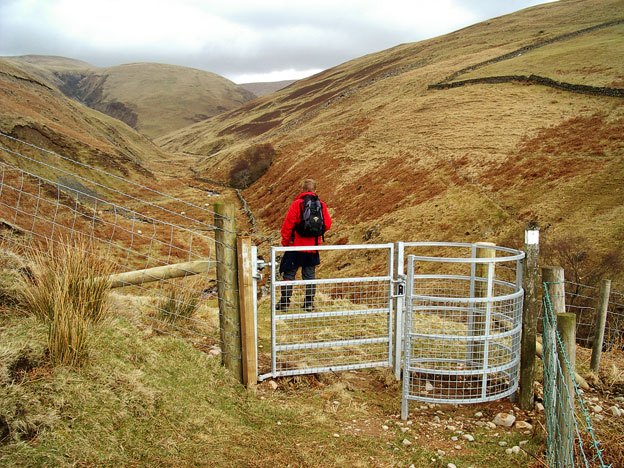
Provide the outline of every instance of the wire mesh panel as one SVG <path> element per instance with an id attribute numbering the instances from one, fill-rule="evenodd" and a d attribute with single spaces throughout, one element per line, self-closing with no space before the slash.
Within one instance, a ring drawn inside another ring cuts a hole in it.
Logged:
<path id="1" fill-rule="evenodd" d="M 392 278 L 393 244 L 358 246 L 319 246 L 318 251 L 339 250 L 348 256 L 357 250 L 365 249 L 381 251 L 387 259 L 387 272 L 385 276 L 304 280 L 277 280 L 277 253 L 307 249 L 302 247 L 272 248 L 271 316 L 272 328 L 271 373 L 260 377 L 294 375 L 372 367 L 390 366 L 392 358 Z M 287 307 L 282 306 L 282 297 L 289 297 Z"/>
<path id="2" fill-rule="evenodd" d="M 599 288 L 592 286 L 565 281 L 566 311 L 576 315 L 576 342 L 585 347 L 592 347 L 596 329 L 597 308 L 599 301 Z M 607 348 L 624 348 L 624 295 L 611 290 L 607 307 L 607 317 L 605 325 L 604 344 Z"/>
<path id="3" fill-rule="evenodd" d="M 0 240 L 2 246 L 23 254 L 35 251 L 51 252 L 54 245 L 73 245 L 82 240 L 101 263 L 111 266 L 117 284 L 112 296 L 117 310 L 126 311 L 157 332 L 177 336 L 204 348 L 222 349 L 223 335 L 220 324 L 216 293 L 217 282 L 214 273 L 215 260 L 214 211 L 156 190 L 158 180 L 148 178 L 140 184 L 7 135 L 0 132 Z M 127 273 L 145 270 L 139 281 L 127 281 Z M 175 266 L 177 274 L 166 276 L 154 271 Z"/>
<path id="4" fill-rule="evenodd" d="M 499 399 L 517 390 L 523 295 L 521 284 L 521 262 L 525 253 L 500 247 L 478 246 L 479 249 L 491 249 L 499 257 L 479 258 L 475 255 L 477 246 L 469 244 L 430 244 L 426 245 L 463 248 L 474 254 L 469 257 L 438 257 L 409 255 L 406 290 L 406 309 L 404 335 L 403 388 L 403 417 L 407 418 L 408 400 L 444 403 L 473 403 Z M 500 277 L 496 272 L 502 270 L 502 264 L 515 270 L 512 282 L 508 270 Z M 443 265 L 442 274 L 431 273 L 436 262 Z M 449 274 L 448 272 L 462 273 L 462 269 L 469 274 Z M 427 274 L 416 274 L 425 270 Z"/>
<path id="5" fill-rule="evenodd" d="M 566 312 L 574 313 L 576 317 L 576 342 L 587 349 L 592 347 L 596 330 L 597 308 L 599 300 L 599 287 L 565 281 L 565 304 Z M 607 307 L 607 315 L 604 332 L 604 346 L 608 349 L 624 349 L 624 294 L 616 291 L 610 291 L 609 300 Z M 539 322 L 538 332 L 542 332 L 542 321 Z M 539 315 L 543 317 L 543 307 Z"/>

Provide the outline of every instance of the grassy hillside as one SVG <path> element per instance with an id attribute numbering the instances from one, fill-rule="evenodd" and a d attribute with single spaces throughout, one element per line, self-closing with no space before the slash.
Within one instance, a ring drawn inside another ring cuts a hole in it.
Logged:
<path id="1" fill-rule="evenodd" d="M 293 378 L 260 384 L 256 394 L 241 387 L 220 364 L 221 360 L 171 336 L 158 334 L 138 320 L 127 307 L 132 296 L 113 294 L 111 306 L 117 314 L 96 328 L 89 328 L 88 361 L 80 367 L 53 365 L 46 349 L 47 327 L 21 311 L 14 286 L 25 261 L 0 248 L 0 465 L 8 467 L 61 466 L 253 466 L 257 467 L 280 466 L 423 466 L 440 458 L 438 450 L 447 450 L 444 462 L 471 463 L 482 460 L 494 467 L 514 466 L 514 460 L 497 457 L 486 431 L 473 420 L 474 407 L 443 408 L 438 405 L 415 409 L 408 423 L 399 422 L 399 385 L 384 371 L 367 371 Z M 437 423 L 422 432 L 423 425 L 441 415 L 475 435 L 475 443 L 451 441 L 455 432 Z M 504 440 L 515 446 L 530 435 L 517 430 L 502 430 Z M 499 410 L 511 411 L 511 404 L 505 401 L 480 407 L 490 418 Z M 530 449 L 539 451 L 544 434 L 531 437 Z"/>
<path id="2" fill-rule="evenodd" d="M 115 315 L 89 331 L 88 360 L 80 367 L 53 365 L 46 347 L 48 327 L 23 311 L 16 286 L 25 265 L 24 260 L 0 247 L 0 466 L 7 467 L 133 466 L 138 467 L 171 466 L 262 467 L 285 466 L 308 467 L 375 467 L 444 466 L 533 467 L 544 466 L 527 454 L 544 460 L 543 412 L 520 412 L 508 399 L 476 405 L 431 405 L 411 403 L 408 422 L 400 421 L 400 386 L 388 370 L 378 369 L 286 378 L 262 382 L 255 393 L 240 386 L 213 355 L 202 352 L 183 340 L 155 332 L 127 307 L 139 298 L 127 292 L 110 295 Z M 622 389 L 621 351 L 603 354 L 602 389 L 610 393 L 586 392 L 587 401 L 607 407 L 617 404 L 616 396 Z M 622 460 L 621 432 L 624 418 L 592 416 L 597 437 L 603 442 L 604 458 L 616 467 Z M 512 412 L 521 421 L 530 421 L 534 429 L 486 427 L 498 412 Z M 269 331 L 267 300 L 260 304 L 260 328 L 264 334 Z M 576 357 L 579 372 L 587 372 L 589 360 L 588 349 Z M 525 449 L 514 456 L 504 451 L 516 445 Z M 215 298 L 204 305 L 217 309 Z"/>
<path id="3" fill-rule="evenodd" d="M 0 132 L 84 163 L 97 167 L 113 174 L 135 180 L 152 179 L 152 174 L 145 167 L 145 162 L 151 159 L 162 159 L 168 154 L 123 123 L 75 102 L 41 80 L 24 71 L 11 62 L 0 59 Z M 30 164 L 23 160 L 3 150 L 0 154 L 1 159 L 31 170 L 37 174 L 56 180 L 56 176 L 40 165 Z M 70 162 L 65 162 L 47 155 L 44 160 L 74 173 L 102 181 L 102 175 L 78 167 Z M 2 146 L 27 156 L 32 155 L 42 160 L 41 152 L 2 136 Z"/>
<path id="4" fill-rule="evenodd" d="M 13 62 L 60 89 L 64 94 L 81 102 L 92 108 L 123 121 L 148 137 L 153 138 L 232 109 L 255 97 L 253 93 L 216 74 L 192 68 L 152 63 L 135 63 L 106 68 L 101 68 L 68 58 L 43 56 L 8 57 Z"/>
<path id="5" fill-rule="evenodd" d="M 562 0 L 494 19 L 430 40 L 404 45 L 356 59 L 296 83 L 276 93 L 157 140 L 170 151 L 200 154 L 193 168 L 206 178 L 230 179 L 232 169 L 252 145 L 271 144 L 277 153 L 268 172 L 243 192 L 264 229 L 261 236 L 274 235 L 302 179 L 311 176 L 319 180 L 319 193 L 333 209 L 335 224 L 327 240 L 361 243 L 367 231 L 371 241 L 417 240 L 492 241 L 509 245 L 520 245 L 525 222 L 537 220 L 551 239 L 579 236 L 579 250 L 607 250 L 624 246 L 622 220 L 624 203 L 624 111 L 622 94 L 624 71 L 624 49 L 622 41 L 624 6 L 620 0 Z M 559 82 L 616 89 L 616 95 L 584 94 L 520 80 L 467 85 L 446 89 L 429 89 L 432 84 L 503 75 L 535 75 Z"/>

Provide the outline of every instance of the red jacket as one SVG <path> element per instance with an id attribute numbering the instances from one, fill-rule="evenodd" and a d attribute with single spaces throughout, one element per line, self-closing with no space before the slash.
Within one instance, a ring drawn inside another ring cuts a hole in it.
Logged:
<path id="1" fill-rule="evenodd" d="M 312 246 L 321 245 L 322 237 L 305 237 L 301 236 L 296 232 L 295 227 L 301 220 L 303 199 L 306 195 L 316 195 L 312 192 L 303 192 L 297 197 L 291 205 L 286 216 L 281 229 L 282 243 L 283 246 Z M 330 229 L 332 221 L 325 203 L 321 201 L 322 208 L 325 227 L 325 232 Z"/>

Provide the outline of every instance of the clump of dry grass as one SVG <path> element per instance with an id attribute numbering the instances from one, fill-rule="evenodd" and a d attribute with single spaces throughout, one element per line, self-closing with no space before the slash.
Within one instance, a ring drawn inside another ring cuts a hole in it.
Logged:
<path id="1" fill-rule="evenodd" d="M 186 321 L 194 316 L 198 309 L 201 298 L 201 291 L 191 287 L 185 287 L 173 285 L 167 292 L 165 297 L 163 297 L 158 305 L 158 319 L 169 324 L 174 324 Z"/>
<path id="2" fill-rule="evenodd" d="M 0 238 L 0 315 L 9 311 L 14 311 L 19 302 L 19 293 L 17 285 L 20 273 L 24 268 L 24 263 L 21 257 L 12 251 L 8 243 L 2 238 Z"/>
<path id="3" fill-rule="evenodd" d="M 70 365 L 79 365 L 87 358 L 89 330 L 102 321 L 109 313 L 109 281 L 110 267 L 100 260 L 84 238 L 72 241 L 49 244 L 47 252 L 41 251 L 32 252 L 28 256 L 31 265 L 31 276 L 23 278 L 21 289 L 24 308 L 48 325 L 48 347 L 50 358 L 53 364 Z"/>

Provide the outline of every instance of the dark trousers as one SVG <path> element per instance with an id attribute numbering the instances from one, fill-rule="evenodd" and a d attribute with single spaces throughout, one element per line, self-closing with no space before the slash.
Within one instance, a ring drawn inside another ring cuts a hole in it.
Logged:
<path id="1" fill-rule="evenodd" d="M 293 291 L 293 285 L 286 285 L 281 287 L 281 297 L 279 303 L 279 309 L 286 309 L 290 303 L 290 301 Z M 304 303 L 304 308 L 311 308 L 314 300 L 315 292 L 315 285 L 306 285 L 306 289 Z M 315 279 L 315 270 L 316 266 L 302 266 L 302 280 L 311 280 Z M 283 280 L 290 281 L 294 281 L 298 268 L 290 269 L 283 272 Z"/>

